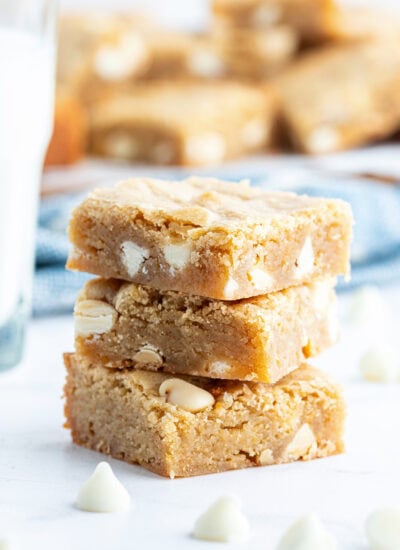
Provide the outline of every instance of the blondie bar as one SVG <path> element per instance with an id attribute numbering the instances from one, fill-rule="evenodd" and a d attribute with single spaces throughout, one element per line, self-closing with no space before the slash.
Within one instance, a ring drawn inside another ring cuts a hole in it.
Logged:
<path id="1" fill-rule="evenodd" d="M 234 300 L 259 295 L 327 277 L 348 273 L 352 218 L 350 206 L 341 200 L 312 198 L 291 193 L 267 191 L 249 186 L 248 182 L 231 183 L 209 178 L 190 178 L 182 182 L 169 182 L 152 179 L 139 178 L 122 182 L 112 188 L 100 188 L 91 193 L 73 212 L 68 235 L 73 245 L 67 265 L 70 269 L 89 272 L 107 278 L 116 278 L 150 286 L 163 290 L 174 290 L 224 300 Z"/>
<path id="2" fill-rule="evenodd" d="M 275 382 L 293 370 L 307 358 L 316 355 L 336 342 L 338 329 L 334 280 L 299 286 L 258 297 L 231 303 L 168 291 L 162 291 L 122 281 L 98 279 L 87 283 L 78 298 L 75 310 L 76 350 L 82 356 L 111 368 L 129 367 L 215 378 Z"/>
<path id="3" fill-rule="evenodd" d="M 281 101 L 283 122 L 294 145 L 305 153 L 318 154 L 333 152 L 366 143 L 372 140 L 387 137 L 400 127 L 400 41 L 387 40 L 355 43 L 331 48 L 310 54 L 291 67 L 276 79 L 276 88 Z"/>
<path id="4" fill-rule="evenodd" d="M 330 38 L 337 28 L 338 9 L 334 0 L 213 0 L 213 6 L 214 26 L 233 27 L 259 28 L 267 30 L 272 26 L 278 24 L 286 24 L 292 27 L 300 36 L 303 43 L 310 44 L 319 43 Z"/>
<path id="5" fill-rule="evenodd" d="M 154 472 L 171 478 L 199 475 L 235 469 L 317 458 L 340 453 L 343 449 L 344 404 L 340 389 L 318 370 L 308 366 L 302 366 L 274 385 L 169 376 L 163 374 L 130 369 L 115 371 L 96 364 L 88 363 L 71 354 L 65 354 L 65 363 L 68 373 L 65 389 L 67 426 L 71 429 L 72 438 L 75 443 L 132 463 L 137 463 Z"/>
<path id="6" fill-rule="evenodd" d="M 270 93 L 249 85 L 231 82 L 154 81 L 136 86 L 122 94 L 117 93 L 92 106 L 92 152 L 97 155 L 162 164 L 205 165 L 219 162 L 225 159 L 266 149 L 272 138 L 276 112 L 275 97 Z"/>

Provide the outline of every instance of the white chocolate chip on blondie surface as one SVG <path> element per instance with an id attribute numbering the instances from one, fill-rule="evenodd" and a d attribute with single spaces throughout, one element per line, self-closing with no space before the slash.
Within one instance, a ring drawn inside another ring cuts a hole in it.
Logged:
<path id="1" fill-rule="evenodd" d="M 299 429 L 292 440 L 286 448 L 284 454 L 285 460 L 297 460 L 308 456 L 312 456 L 315 454 L 317 447 L 317 442 L 314 434 L 309 425 L 305 422 Z"/>
<path id="2" fill-rule="evenodd" d="M 178 378 L 171 378 L 166 380 L 160 385 L 159 390 L 160 396 L 165 397 L 167 402 L 168 402 L 191 412 L 197 412 L 214 405 L 215 400 L 211 393 L 190 383 Z"/>
<path id="3" fill-rule="evenodd" d="M 74 310 L 75 326 L 75 334 L 81 336 L 89 336 L 95 334 L 102 334 L 110 331 L 112 328 L 117 318 L 117 311 L 109 304 L 100 300 L 90 300 L 78 301 Z"/>
<path id="4" fill-rule="evenodd" d="M 123 264 L 127 271 L 129 276 L 132 277 L 136 275 L 142 266 L 145 261 L 149 256 L 149 251 L 133 242 L 129 241 L 125 241 L 121 246 L 122 256 L 121 256 Z"/>
<path id="5" fill-rule="evenodd" d="M 150 345 L 146 344 L 140 348 L 137 353 L 133 357 L 133 361 L 140 364 L 152 364 L 156 366 L 161 366 L 163 362 L 163 358 L 159 352 L 156 348 Z"/>
<path id="6" fill-rule="evenodd" d="M 304 242 L 303 246 L 299 255 L 296 261 L 296 270 L 295 272 L 297 277 L 301 278 L 308 274 L 312 273 L 314 266 L 314 262 L 315 256 L 312 244 L 311 238 L 307 237 Z"/>
<path id="7" fill-rule="evenodd" d="M 338 133 L 335 129 L 330 126 L 322 126 L 312 131 L 308 138 L 307 146 L 311 153 L 320 154 L 328 153 L 336 150 L 340 143 L 340 137 Z"/>
<path id="8" fill-rule="evenodd" d="M 226 145 L 224 137 L 220 134 L 216 132 L 207 132 L 207 133 L 196 135 L 189 138 L 186 144 L 185 151 L 188 162 L 195 164 L 212 163 L 221 161 L 224 157 L 226 152 Z"/>
<path id="9" fill-rule="evenodd" d="M 165 245 L 163 249 L 164 256 L 166 260 L 169 265 L 176 269 L 182 269 L 187 266 L 190 260 L 190 256 L 192 251 L 192 247 L 190 243 L 181 242 L 183 243 L 169 244 Z"/>
<path id="10" fill-rule="evenodd" d="M 135 34 L 131 34 L 122 38 L 118 44 L 102 46 L 96 53 L 93 63 L 94 69 L 98 76 L 104 80 L 112 82 L 127 78 L 132 75 L 143 62 L 146 56 L 146 52 L 144 43 L 141 37 Z"/>
<path id="11" fill-rule="evenodd" d="M 134 159 L 138 156 L 140 148 L 137 140 L 126 131 L 117 131 L 119 132 L 112 133 L 105 139 L 104 143 L 104 147 L 107 153 L 108 154 L 116 158 L 125 159 L 127 160 Z"/>

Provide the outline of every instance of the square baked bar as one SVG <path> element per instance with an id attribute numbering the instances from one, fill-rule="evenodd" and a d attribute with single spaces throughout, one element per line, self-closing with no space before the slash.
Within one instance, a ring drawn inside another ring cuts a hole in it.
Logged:
<path id="1" fill-rule="evenodd" d="M 373 140 L 388 137 L 400 127 L 400 41 L 388 40 L 356 43 L 333 47 L 310 54 L 288 69 L 276 79 L 276 89 L 280 98 L 283 122 L 294 145 L 303 152 L 314 154 L 324 154 L 363 144 Z"/>
<path id="2" fill-rule="evenodd" d="M 74 443 L 144 467 L 158 474 L 172 478 L 206 474 L 228 470 L 324 457 L 342 452 L 343 444 L 344 404 L 340 389 L 318 370 L 308 366 L 301 367 L 274 385 L 195 378 L 171 377 L 164 374 L 129 369 L 118 371 L 81 361 L 75 355 L 65 354 L 65 363 L 68 374 L 65 388 L 67 425 L 70 429 Z"/>
<path id="3" fill-rule="evenodd" d="M 249 186 L 248 182 L 232 183 L 203 178 L 190 178 L 181 182 L 171 182 L 142 178 L 125 181 L 111 188 L 96 189 L 74 210 L 70 223 L 69 234 L 73 247 L 68 260 L 67 268 L 93 273 L 105 278 L 116 278 L 150 286 L 163 290 L 174 290 L 224 300 L 235 300 L 267 293 L 323 278 L 348 273 L 352 218 L 350 206 L 341 200 L 312 198 L 291 193 L 267 191 Z"/>
<path id="4" fill-rule="evenodd" d="M 149 370 L 226 379 L 247 380 L 270 383 L 278 380 L 296 368 L 307 358 L 318 354 L 336 342 L 338 334 L 338 325 L 334 287 L 335 279 L 307 285 L 302 285 L 262 296 L 230 303 L 172 291 L 162 291 L 122 281 L 98 279 L 87 283 L 78 298 L 75 311 L 76 349 L 79 355 L 110 368 L 132 367 Z"/>
<path id="5" fill-rule="evenodd" d="M 159 164 L 202 165 L 217 163 L 225 159 L 267 149 L 273 138 L 277 111 L 275 97 L 270 91 L 253 86 L 236 82 L 202 81 L 155 81 L 139 84 L 124 92 L 116 93 L 92 105 L 91 134 L 92 152 L 98 155 Z"/>

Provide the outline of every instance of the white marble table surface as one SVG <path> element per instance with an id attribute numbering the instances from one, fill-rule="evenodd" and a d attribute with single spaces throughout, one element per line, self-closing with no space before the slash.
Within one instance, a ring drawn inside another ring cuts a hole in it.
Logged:
<path id="1" fill-rule="evenodd" d="M 61 351 L 72 350 L 73 332 L 71 316 L 37 319 L 30 324 L 27 352 L 22 365 L 13 371 L 0 375 L 0 535 L 13 534 L 20 549 L 63 550 L 153 549 L 178 550 L 182 549 L 223 548 L 219 543 L 204 543 L 191 539 L 190 534 L 195 518 L 218 496 L 232 492 L 241 498 L 252 527 L 251 541 L 241 545 L 225 545 L 230 547 L 272 550 L 285 526 L 298 516 L 310 511 L 316 511 L 338 539 L 340 549 L 362 550 L 367 548 L 363 532 L 363 522 L 368 513 L 377 506 L 400 504 L 400 384 L 381 385 L 362 382 L 358 372 L 358 358 L 367 345 L 375 339 L 375 330 L 344 325 L 341 343 L 314 362 L 326 368 L 344 383 L 348 407 L 346 439 L 347 450 L 344 455 L 312 462 L 254 469 L 173 481 L 161 478 L 140 468 L 111 460 L 112 467 L 130 492 L 136 508 L 125 514 L 108 515 L 84 513 L 74 508 L 73 503 L 79 487 L 103 457 L 97 453 L 75 447 L 70 443 L 69 434 L 63 427 L 62 396 L 63 374 Z M 393 317 L 393 322 L 379 323 L 378 337 L 387 338 L 392 330 L 396 339 L 400 318 L 400 286 L 383 290 Z M 341 298 L 342 309 L 347 309 L 351 295 Z"/>

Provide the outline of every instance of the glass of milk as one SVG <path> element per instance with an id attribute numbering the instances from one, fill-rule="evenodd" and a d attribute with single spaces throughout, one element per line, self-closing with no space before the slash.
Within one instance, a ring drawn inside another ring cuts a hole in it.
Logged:
<path id="1" fill-rule="evenodd" d="M 30 301 L 34 256 L 35 234 L 40 181 L 45 153 L 51 136 L 53 117 L 55 66 L 55 20 L 56 8 L 54 0 L 0 0 L 0 371 L 15 366 L 22 358 L 25 326 L 30 314 Z"/>

